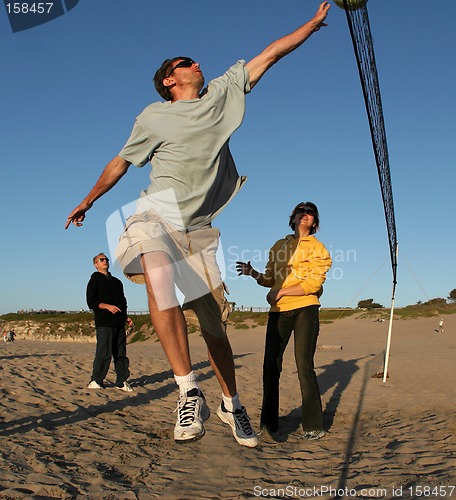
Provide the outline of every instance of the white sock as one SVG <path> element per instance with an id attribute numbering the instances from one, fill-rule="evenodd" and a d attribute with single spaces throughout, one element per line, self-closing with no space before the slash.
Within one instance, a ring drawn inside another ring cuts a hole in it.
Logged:
<path id="1" fill-rule="evenodd" d="M 184 376 L 180 376 L 174 375 L 175 381 L 179 387 L 180 395 L 185 394 L 189 391 L 195 388 L 199 389 L 199 388 L 194 371 L 191 371 L 190 373 Z"/>
<path id="2" fill-rule="evenodd" d="M 242 408 L 240 401 L 240 398 L 238 392 L 234 397 L 226 396 L 222 393 L 222 397 L 224 404 L 225 407 L 229 412 L 234 413 L 237 409 L 241 410 Z"/>

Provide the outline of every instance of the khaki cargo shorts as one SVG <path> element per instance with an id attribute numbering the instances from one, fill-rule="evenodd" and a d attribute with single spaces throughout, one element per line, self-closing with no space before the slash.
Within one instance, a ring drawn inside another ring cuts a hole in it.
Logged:
<path id="1" fill-rule="evenodd" d="M 120 237 L 116 252 L 116 258 L 119 262 L 126 277 L 136 283 L 145 284 L 145 279 L 141 259 L 142 255 L 150 252 L 159 251 L 167 253 L 172 262 L 176 285 L 183 297 L 182 309 L 188 320 L 192 317 L 191 310 L 196 316 L 202 330 L 215 337 L 226 337 L 226 323 L 230 310 L 229 304 L 224 293 L 229 293 L 222 279 L 216 256 L 219 243 L 220 231 L 210 225 L 193 230 L 179 231 L 166 223 L 153 209 L 139 214 L 135 214 L 127 219 L 125 229 Z"/>

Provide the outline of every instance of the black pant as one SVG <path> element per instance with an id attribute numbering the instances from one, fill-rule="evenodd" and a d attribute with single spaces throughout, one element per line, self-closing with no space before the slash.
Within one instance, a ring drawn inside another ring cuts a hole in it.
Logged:
<path id="1" fill-rule="evenodd" d="M 129 360 L 126 354 L 126 333 L 124 327 L 97 327 L 96 330 L 97 341 L 95 357 L 93 365 L 92 380 L 96 381 L 98 384 L 103 385 L 103 382 L 108 372 L 112 357 L 114 360 L 115 371 L 117 375 L 115 385 L 121 388 L 130 375 L 129 369 Z"/>
<path id="2" fill-rule="evenodd" d="M 276 312 L 270 313 L 267 327 L 265 351 L 263 370 L 263 399 L 261 417 L 261 423 L 268 426 L 271 431 L 278 431 L 279 403 L 279 382 L 282 366 L 284 353 L 292 332 L 294 331 L 294 337 L 295 357 L 302 397 L 302 422 L 303 430 L 324 430 L 320 393 L 314 368 L 314 357 L 319 329 L 319 306 L 315 305 L 285 312 Z"/>

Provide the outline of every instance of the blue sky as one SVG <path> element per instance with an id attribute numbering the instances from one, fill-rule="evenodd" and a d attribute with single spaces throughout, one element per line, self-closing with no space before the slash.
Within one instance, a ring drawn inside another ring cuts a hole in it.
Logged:
<path id="1" fill-rule="evenodd" d="M 186 54 L 200 62 L 207 81 L 221 74 L 238 59 L 250 60 L 267 45 L 312 17 L 320 2 L 314 0 L 213 2 L 208 0 L 174 1 L 172 7 L 147 0 L 81 0 L 73 10 L 52 22 L 13 35 L 4 8 L 0 6 L 1 69 L 1 206 L 2 216 L 0 313 L 33 308 L 77 310 L 85 307 L 85 287 L 92 270 L 91 256 L 107 249 L 106 221 L 112 213 L 135 199 L 148 182 L 149 168 L 131 167 L 126 177 L 88 212 L 83 228 L 63 230 L 67 215 L 90 190 L 107 162 L 123 147 L 137 115 L 146 105 L 159 99 L 152 85 L 153 74 L 164 58 Z M 320 208 L 321 228 L 317 236 L 333 254 L 334 261 L 322 299 L 323 307 L 354 306 L 365 297 L 390 306 L 392 279 L 382 202 L 364 103 L 344 10 L 332 5 L 327 25 L 303 46 L 273 67 L 247 98 L 246 120 L 232 138 L 231 147 L 239 172 L 249 178 L 239 194 L 213 224 L 221 229 L 230 300 L 244 306 L 266 306 L 266 291 L 249 278 L 235 276 L 234 261 L 250 260 L 259 271 L 264 267 L 269 247 L 288 231 L 288 215 L 296 203 L 310 199 Z M 389 151 L 399 249 L 397 307 L 448 295 L 456 286 L 454 192 L 456 183 L 454 143 L 456 128 L 456 72 L 454 67 L 456 2 L 446 2 L 444 12 L 434 12 L 426 0 L 369 0 L 368 9 L 382 96 Z M 145 289 L 124 280 L 130 310 L 147 310 Z M 120 277 L 119 269 L 110 269 Z"/>

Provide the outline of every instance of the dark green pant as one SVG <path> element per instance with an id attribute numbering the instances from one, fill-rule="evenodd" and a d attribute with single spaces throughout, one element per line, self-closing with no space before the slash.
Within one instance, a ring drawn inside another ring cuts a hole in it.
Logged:
<path id="1" fill-rule="evenodd" d="M 115 385 L 121 387 L 130 375 L 129 368 L 129 360 L 126 353 L 126 333 L 124 328 L 114 327 L 97 327 L 96 330 L 97 341 L 95 357 L 93 364 L 93 370 L 91 379 L 102 385 L 110 367 L 111 359 L 113 359 L 116 373 L 117 374 Z"/>
<path id="2" fill-rule="evenodd" d="M 278 431 L 279 403 L 279 380 L 282 369 L 283 357 L 287 345 L 293 331 L 296 364 L 300 385 L 302 400 L 302 422 L 303 430 L 324 430 L 320 393 L 314 368 L 314 357 L 319 329 L 319 306 L 315 305 L 285 312 L 276 312 L 270 313 L 267 327 L 265 351 L 263 370 L 263 399 L 261 417 L 261 424 L 266 425 L 272 431 Z"/>

